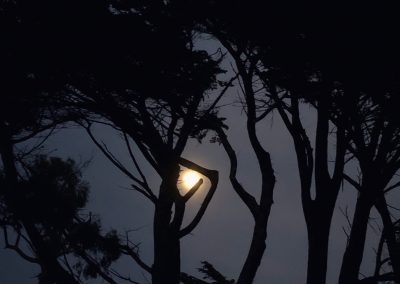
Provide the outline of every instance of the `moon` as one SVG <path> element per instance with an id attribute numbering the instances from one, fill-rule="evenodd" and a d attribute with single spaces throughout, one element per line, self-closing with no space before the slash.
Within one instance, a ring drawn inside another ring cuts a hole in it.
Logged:
<path id="1" fill-rule="evenodd" d="M 200 179 L 201 178 L 200 174 L 195 171 L 189 170 L 187 170 L 183 172 L 182 179 L 183 187 L 187 190 L 191 189 Z"/>

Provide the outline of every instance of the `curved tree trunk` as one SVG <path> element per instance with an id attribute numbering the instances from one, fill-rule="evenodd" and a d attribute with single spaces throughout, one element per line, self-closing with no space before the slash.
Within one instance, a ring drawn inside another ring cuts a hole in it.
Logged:
<path id="1" fill-rule="evenodd" d="M 358 277 L 363 255 L 366 237 L 369 215 L 373 204 L 370 197 L 364 192 L 361 192 L 357 200 L 356 207 L 354 214 L 353 221 L 350 234 L 345 252 L 343 258 L 343 260 L 339 278 L 339 283 L 342 284 L 354 283 L 358 281 Z"/>
<path id="2" fill-rule="evenodd" d="M 256 223 L 254 227 L 250 249 L 238 279 L 237 284 L 248 284 L 253 282 L 262 259 L 264 252 L 266 248 L 266 243 L 267 231 L 266 233 L 267 226 L 266 221 L 263 225 L 263 222 Z M 269 215 L 269 212 L 266 213 Z"/>

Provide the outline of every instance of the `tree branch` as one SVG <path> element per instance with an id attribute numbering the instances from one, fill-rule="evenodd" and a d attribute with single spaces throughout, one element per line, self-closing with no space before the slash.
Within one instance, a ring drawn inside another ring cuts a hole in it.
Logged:
<path id="1" fill-rule="evenodd" d="M 223 146 L 229 158 L 230 162 L 230 172 L 229 177 L 234 190 L 246 205 L 248 207 L 254 218 L 258 215 L 259 207 L 255 198 L 250 194 L 246 191 L 237 179 L 237 159 L 236 154 L 234 150 L 229 142 L 225 133 L 221 128 L 217 128 L 216 131 L 220 138 Z"/>
<path id="2" fill-rule="evenodd" d="M 181 157 L 178 162 L 185 167 L 189 168 L 200 173 L 205 176 L 210 180 L 211 184 L 210 188 L 197 213 L 193 219 L 185 228 L 181 229 L 179 233 L 179 237 L 181 238 L 186 235 L 193 231 L 193 229 L 197 226 L 205 212 L 216 190 L 218 183 L 219 176 L 217 171 L 207 169 L 196 164 L 186 159 Z"/>

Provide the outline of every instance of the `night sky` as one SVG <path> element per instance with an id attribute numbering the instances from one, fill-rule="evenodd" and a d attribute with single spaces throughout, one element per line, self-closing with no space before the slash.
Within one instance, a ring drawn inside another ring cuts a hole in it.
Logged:
<path id="1" fill-rule="evenodd" d="M 261 284 L 267 279 L 272 283 L 304 283 L 306 278 L 307 240 L 305 223 L 301 207 L 299 181 L 296 159 L 291 140 L 278 115 L 274 114 L 273 119 L 259 125 L 258 131 L 265 147 L 271 154 L 277 181 L 274 197 L 274 201 L 268 229 L 267 248 L 255 282 Z M 216 194 L 198 227 L 189 235 L 182 240 L 182 271 L 199 275 L 195 268 L 200 267 L 200 261 L 207 260 L 229 278 L 236 277 L 246 255 L 252 232 L 253 220 L 248 210 L 234 192 L 228 180 L 229 161 L 222 147 L 217 144 L 209 144 L 206 138 L 202 145 L 193 140 L 185 152 L 185 157 L 209 168 L 220 171 L 220 181 Z M 89 210 L 100 215 L 105 228 L 115 228 L 122 231 L 131 230 L 130 239 L 141 243 L 141 257 L 151 264 L 152 254 L 152 205 L 138 193 L 126 189 L 130 184 L 123 174 L 119 173 L 92 143 L 84 131 L 76 128 L 60 131 L 48 141 L 48 151 L 53 155 L 64 157 L 71 157 L 79 161 L 92 159 L 92 163 L 84 172 L 85 179 L 90 182 L 91 190 Z M 248 191 L 255 194 L 259 191 L 260 176 L 254 155 L 245 135 L 245 116 L 239 107 L 230 107 L 223 114 L 228 118 L 229 134 L 239 159 L 239 179 Z M 342 226 L 348 230 L 345 219 L 339 209 L 348 207 L 350 217 L 356 194 L 354 189 L 346 184 L 339 196 L 330 236 L 330 253 L 327 283 L 336 283 L 346 239 Z M 21 283 L 36 283 L 36 279 L 31 279 L 39 270 L 32 265 L 28 265 L 12 251 L 3 250 L 0 256 L 0 283 L 8 284 Z M 121 160 L 129 163 L 122 140 L 112 130 L 101 127 L 96 130 L 97 136 L 105 141 Z M 374 254 L 373 249 L 377 243 L 377 237 L 371 229 L 368 234 L 370 240 L 366 245 L 362 271 L 370 272 L 374 264 Z M 117 266 L 120 271 L 128 273 L 141 283 L 147 283 L 149 276 L 135 269 L 136 265 L 130 260 L 122 258 Z M 303 117 L 308 133 L 313 133 L 312 110 L 307 108 Z M 149 180 L 156 189 L 159 181 L 155 173 L 146 165 L 146 172 Z M 196 208 L 203 192 L 198 192 L 189 207 Z M 233 90 L 226 97 L 237 100 L 237 90 Z M 204 191 L 207 187 L 206 182 L 200 189 Z"/>
<path id="2" fill-rule="evenodd" d="M 273 205 L 268 228 L 267 246 L 262 263 L 256 277 L 255 284 L 268 283 L 306 283 L 307 237 L 305 223 L 301 207 L 300 188 L 296 157 L 291 139 L 278 114 L 274 113 L 271 117 L 258 125 L 258 134 L 266 150 L 270 152 L 277 181 L 275 189 Z M 198 227 L 181 241 L 181 253 L 182 271 L 200 276 L 196 269 L 201 265 L 201 260 L 207 260 L 229 279 L 236 278 L 247 253 L 253 226 L 253 217 L 233 190 L 228 179 L 229 161 L 222 145 L 207 143 L 212 135 L 208 135 L 202 144 L 193 139 L 186 149 L 184 157 L 208 168 L 218 170 L 220 174 L 220 182 L 211 203 Z M 84 178 L 92 185 L 88 210 L 100 215 L 104 228 L 115 228 L 121 232 L 130 231 L 129 235 L 132 241 L 140 243 L 140 254 L 149 265 L 152 260 L 152 223 L 153 205 L 139 194 L 128 189 L 130 182 L 126 177 L 115 169 L 90 140 L 85 131 L 75 128 L 61 130 L 51 137 L 47 144 L 47 150 L 51 155 L 75 158 L 78 162 L 93 159 L 90 165 L 84 172 Z M 221 109 L 220 115 L 227 118 L 226 123 L 230 126 L 228 136 L 238 156 L 239 163 L 238 178 L 248 191 L 258 196 L 260 185 L 260 175 L 255 157 L 246 134 L 245 121 L 246 117 L 239 105 L 235 104 Z M 327 283 L 336 283 L 346 242 L 346 236 L 343 230 L 350 231 L 347 223 L 339 208 L 345 211 L 347 206 L 350 217 L 355 203 L 356 192 L 349 184 L 345 184 L 339 195 L 331 231 Z M 38 267 L 26 263 L 12 251 L 2 250 L 0 254 L 0 284 L 37 283 L 34 277 L 39 271 Z M 105 141 L 108 146 L 125 165 L 130 165 L 126 149 L 120 137 L 112 130 L 103 126 L 96 128 L 95 135 Z M 378 237 L 370 226 L 361 272 L 368 274 L 373 271 L 374 261 L 374 250 Z M 135 263 L 122 257 L 115 267 L 122 273 L 126 273 L 141 283 L 150 283 L 149 275 L 138 270 Z M 315 127 L 315 114 L 311 108 L 304 106 L 302 118 L 306 129 L 312 140 Z M 141 158 L 140 161 L 153 188 L 158 188 L 160 180 L 150 166 Z M 189 205 L 191 210 L 185 218 L 189 218 L 200 203 L 202 195 L 207 188 L 207 181 Z M 220 105 L 238 101 L 239 88 L 231 88 Z M 349 164 L 349 171 L 354 174 L 354 170 Z M 373 209 L 371 216 L 377 216 Z M 376 223 L 381 225 L 378 217 Z M 94 280 L 93 283 L 102 283 Z"/>

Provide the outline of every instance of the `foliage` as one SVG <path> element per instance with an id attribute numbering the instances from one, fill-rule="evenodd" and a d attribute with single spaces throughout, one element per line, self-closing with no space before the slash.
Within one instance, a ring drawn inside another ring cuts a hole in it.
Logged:
<path id="1" fill-rule="evenodd" d="M 63 160 L 57 157 L 48 157 L 40 155 L 23 165 L 25 174 L 21 179 L 12 197 L 13 202 L 8 201 L 1 195 L 3 210 L 1 216 L 5 226 L 11 226 L 21 235 L 20 228 L 28 223 L 37 229 L 44 246 L 58 258 L 73 255 L 77 258 L 71 262 L 76 262 L 77 274 L 83 273 L 84 277 L 98 277 L 99 267 L 107 269 L 120 255 L 119 244 L 120 240 L 115 230 L 103 234 L 100 221 L 90 213 L 87 218 L 83 218 L 82 212 L 88 200 L 89 188 L 88 184 L 82 180 L 82 174 L 80 169 L 72 159 Z M 31 240 L 29 244 L 34 252 L 38 249 L 35 242 Z M 87 258 L 93 260 L 88 262 Z"/>
<path id="2" fill-rule="evenodd" d="M 0 33 L 2 37 L 0 48 L 0 94 L 0 151 L 3 169 L 0 173 L 0 227 L 14 229 L 18 241 L 16 245 L 6 244 L 27 260 L 41 264 L 43 275 L 50 262 L 60 264 L 63 271 L 77 279 L 101 277 L 111 284 L 110 267 L 123 253 L 131 257 L 146 271 L 152 275 L 154 283 L 177 282 L 180 276 L 199 283 L 206 282 L 180 273 L 180 240 L 197 226 L 216 189 L 218 174 L 183 158 L 186 145 L 193 137 L 201 143 L 209 132 L 214 131 L 209 142 L 221 144 L 227 152 L 231 166 L 229 175 L 233 188 L 252 213 L 255 225 L 251 247 L 238 283 L 247 283 L 253 280 L 263 257 L 269 214 L 273 201 L 275 178 L 270 155 L 256 134 L 263 131 L 257 124 L 277 110 L 293 138 L 299 166 L 302 201 L 309 237 L 309 283 L 321 283 L 325 280 L 330 226 L 339 190 L 345 178 L 359 190 L 359 195 L 346 254 L 352 247 L 359 250 L 349 266 L 355 267 L 353 280 L 358 277 L 370 209 L 375 205 L 381 215 L 385 214 L 385 242 L 398 253 L 398 225 L 393 224 L 384 195 L 397 186 L 388 184 L 400 168 L 398 98 L 400 90 L 398 27 L 395 12 L 366 5 L 355 9 L 336 4 L 328 9 L 319 5 L 273 4 L 249 3 L 241 0 L 197 1 L 57 0 L 15 0 L 0 2 Z M 67 121 L 73 121 L 85 128 L 94 142 L 112 163 L 132 180 L 132 187 L 154 203 L 154 266 L 148 265 L 140 260 L 136 247 L 122 246 L 117 231 L 103 233 L 99 217 L 84 213 L 90 186 L 83 181 L 81 170 L 73 160 L 42 156 L 28 160 L 29 153 L 18 153 L 15 145 Z M 251 195 L 237 179 L 238 160 L 225 131 L 229 124 L 219 114 L 216 105 L 227 89 L 233 86 L 236 81 L 242 92 L 242 105 L 246 113 L 248 138 L 257 158 L 262 179 L 260 200 Z M 182 229 L 186 203 L 201 185 L 202 180 L 182 197 L 177 188 L 180 166 L 196 169 L 211 180 L 211 188 L 194 219 Z M 125 167 L 93 133 L 93 124 L 111 125 L 123 138 L 135 169 Z M 158 192 L 151 188 L 131 146 L 132 141 L 162 180 Z M 304 104 L 315 108 L 317 115 L 315 137 L 310 136 L 302 121 Z M 199 38 L 205 34 L 212 36 L 226 51 L 213 54 L 199 47 Z M 212 283 L 231 283 L 207 261 L 200 270 Z M 360 183 L 346 174 L 345 161 L 356 158 L 362 174 Z M 221 67 L 224 58 L 233 59 L 232 71 L 235 75 L 230 82 L 223 82 L 217 77 L 224 72 Z M 20 238 L 24 239 L 35 255 L 29 258 L 18 246 Z M 400 263 L 394 254 L 389 257 L 395 274 L 395 263 Z M 330 141 L 335 137 L 335 154 L 331 155 Z M 221 88 L 221 94 L 214 102 L 212 94 Z M 315 177 L 315 198 L 310 194 Z M 335 166 L 328 165 L 331 156 L 335 157 Z M 373 185 L 376 179 L 375 188 L 366 190 L 364 185 Z M 385 15 L 385 19 L 376 21 L 377 15 Z"/>

